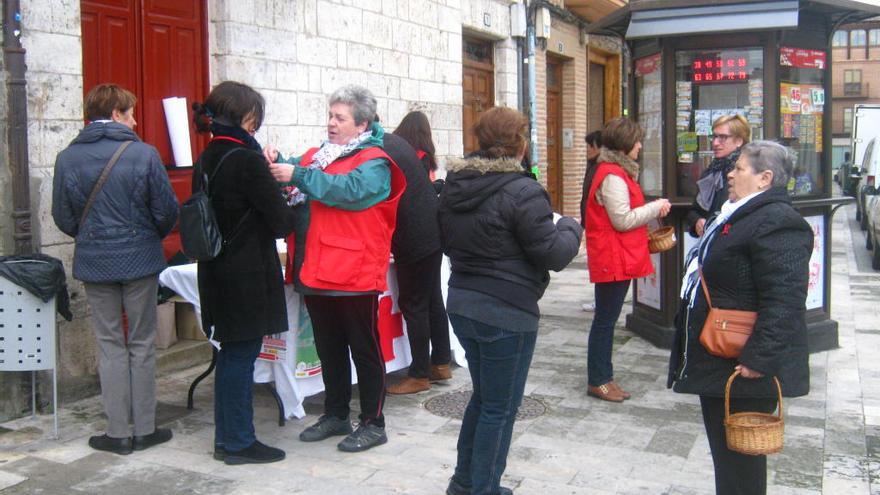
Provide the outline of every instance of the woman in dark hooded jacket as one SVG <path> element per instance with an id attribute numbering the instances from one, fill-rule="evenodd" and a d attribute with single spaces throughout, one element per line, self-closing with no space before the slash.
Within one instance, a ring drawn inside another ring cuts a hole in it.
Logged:
<path id="1" fill-rule="evenodd" d="M 725 413 L 724 390 L 727 379 L 736 370 L 742 374 L 732 383 L 730 412 L 751 411 L 772 412 L 777 406 L 777 390 L 772 376 L 780 380 L 784 397 L 804 396 L 809 390 L 809 375 L 805 307 L 809 273 L 808 264 L 813 248 L 813 232 L 809 225 L 792 206 L 786 187 L 792 168 L 791 156 L 783 146 L 769 141 L 757 141 L 744 146 L 736 166 L 728 175 L 729 199 L 721 206 L 719 214 L 708 221 L 699 245 L 689 254 L 681 292 L 682 300 L 676 323 L 677 330 L 671 354 L 668 385 L 678 393 L 698 394 L 715 469 L 716 493 L 720 495 L 760 495 L 766 493 L 766 457 L 741 454 L 727 449 L 723 423 Z M 708 312 L 708 305 L 701 288 L 699 267 L 714 308 L 757 311 L 757 320 L 739 358 L 729 359 L 711 355 L 699 340 Z"/>
<path id="2" fill-rule="evenodd" d="M 485 112 L 474 127 L 481 149 L 462 160 L 453 160 L 448 163 L 447 183 L 442 192 L 439 212 L 444 250 L 451 260 L 447 310 L 455 333 L 465 351 L 474 390 L 464 416 L 458 443 L 457 466 L 446 493 L 450 495 L 512 493 L 499 485 L 506 463 L 515 417 L 521 401 L 536 340 L 540 314 L 538 302 L 549 282 L 549 270 L 562 271 L 578 252 L 582 230 L 575 219 L 554 215 L 546 191 L 520 165 L 527 147 L 525 117 L 514 109 L 496 107 Z"/>

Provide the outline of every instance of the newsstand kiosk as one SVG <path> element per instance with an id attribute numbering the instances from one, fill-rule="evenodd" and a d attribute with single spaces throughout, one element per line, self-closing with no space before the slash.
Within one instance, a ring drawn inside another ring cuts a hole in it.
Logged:
<path id="1" fill-rule="evenodd" d="M 831 74 L 830 43 L 833 32 L 842 24 L 880 15 L 880 6 L 845 0 L 724 1 L 636 0 L 589 27 L 588 32 L 624 37 L 631 56 L 628 98 L 631 114 L 644 128 L 640 183 L 647 197 L 669 197 L 674 209 L 664 222 L 675 227 L 679 245 L 663 254 L 652 254 L 656 274 L 634 282 L 634 309 L 625 322 L 628 329 L 661 347 L 671 347 L 685 253 L 698 242 L 688 232 L 685 216 L 697 192 L 696 181 L 713 158 L 710 138 L 713 120 L 725 114 L 741 114 L 749 121 L 753 139 L 777 140 L 796 154 L 795 173 L 788 185 L 795 207 L 812 226 L 815 236 L 806 305 L 810 348 L 813 352 L 837 347 L 837 322 L 830 318 L 831 219 L 834 210 L 848 200 L 832 197 L 831 152 Z"/>

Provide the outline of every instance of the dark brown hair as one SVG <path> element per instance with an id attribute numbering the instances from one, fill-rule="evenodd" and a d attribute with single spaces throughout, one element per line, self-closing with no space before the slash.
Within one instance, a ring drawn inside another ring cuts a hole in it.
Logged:
<path id="1" fill-rule="evenodd" d="M 134 107 L 137 101 L 136 95 L 127 90 L 114 84 L 99 84 L 91 89 L 85 98 L 84 107 L 84 115 L 87 120 L 92 121 L 104 119 L 111 119 L 113 110 L 119 111 L 123 113 Z"/>
<path id="2" fill-rule="evenodd" d="M 644 132 L 638 124 L 627 118 L 623 117 L 619 117 L 608 122 L 601 134 L 602 144 L 607 149 L 620 152 L 627 154 L 633 149 L 636 143 L 642 140 L 644 136 Z"/>
<path id="3" fill-rule="evenodd" d="M 414 111 L 409 113 L 403 118 L 398 126 L 393 133 L 407 141 L 416 151 L 420 150 L 424 152 L 428 161 L 429 170 L 434 171 L 438 168 L 435 157 L 436 150 L 432 138 L 431 129 L 430 124 L 426 115 L 419 111 Z"/>
<path id="4" fill-rule="evenodd" d="M 595 130 L 585 136 L 585 142 L 589 145 L 595 148 L 599 148 L 603 145 L 602 138 L 602 134 L 600 130 Z"/>
<path id="5" fill-rule="evenodd" d="M 210 132 L 212 120 L 220 124 L 233 127 L 240 126 L 251 114 L 255 120 L 255 130 L 260 128 L 264 117 L 265 100 L 261 94 L 249 86 L 235 81 L 224 81 L 213 88 L 204 103 L 194 102 L 192 106 L 193 112 L 193 122 L 199 132 Z"/>
<path id="6" fill-rule="evenodd" d="M 518 111 L 507 107 L 494 107 L 482 113 L 473 130 L 476 135 L 481 150 L 496 158 L 507 157 L 515 157 L 522 152 L 527 141 L 525 135 L 528 125 L 526 117 Z"/>

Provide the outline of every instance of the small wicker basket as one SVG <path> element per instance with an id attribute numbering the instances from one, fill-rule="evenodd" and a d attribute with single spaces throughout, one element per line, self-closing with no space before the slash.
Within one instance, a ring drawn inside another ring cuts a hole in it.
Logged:
<path id="1" fill-rule="evenodd" d="M 672 248 L 676 245 L 677 241 L 674 227 L 670 226 L 662 226 L 648 234 L 649 244 L 649 253 L 658 253 L 666 251 Z"/>
<path id="2" fill-rule="evenodd" d="M 730 414 L 730 391 L 733 380 L 739 375 L 740 371 L 735 371 L 728 379 L 725 391 L 725 418 L 724 422 L 727 446 L 730 450 L 749 455 L 766 455 L 780 452 L 783 448 L 784 426 L 781 386 L 777 378 L 773 377 L 778 393 L 778 415 L 756 412 L 745 412 Z"/>

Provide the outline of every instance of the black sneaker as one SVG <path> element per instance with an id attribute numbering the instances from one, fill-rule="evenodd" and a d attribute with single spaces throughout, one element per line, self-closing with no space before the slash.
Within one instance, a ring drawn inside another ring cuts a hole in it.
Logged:
<path id="1" fill-rule="evenodd" d="M 156 428 L 154 432 L 150 434 L 141 436 L 134 436 L 132 443 L 133 450 L 139 451 L 171 440 L 173 435 L 171 429 L 160 428 Z"/>
<path id="2" fill-rule="evenodd" d="M 221 444 L 215 444 L 213 454 L 213 459 L 220 461 L 224 461 L 226 454 L 225 447 Z"/>
<path id="3" fill-rule="evenodd" d="M 310 426 L 301 432 L 299 436 L 300 440 L 306 442 L 314 442 L 323 440 L 332 436 L 345 435 L 351 434 L 353 430 L 351 423 L 348 419 L 342 419 L 326 414 L 320 417 L 316 423 Z"/>
<path id="4" fill-rule="evenodd" d="M 349 435 L 341 442 L 338 445 L 339 450 L 347 452 L 360 452 L 387 443 L 387 438 L 384 428 L 371 424 L 364 425 L 362 423 L 354 432 Z"/>
<path id="5" fill-rule="evenodd" d="M 252 445 L 242 450 L 235 452 L 225 451 L 224 458 L 225 464 L 230 465 L 255 464 L 270 463 L 280 461 L 285 459 L 286 455 L 283 450 L 265 445 L 256 440 Z"/>
<path id="6" fill-rule="evenodd" d="M 91 448 L 98 450 L 105 451 L 121 455 L 126 455 L 132 453 L 132 441 L 131 437 L 121 438 L 112 438 L 105 434 L 90 437 L 88 443 Z"/>

